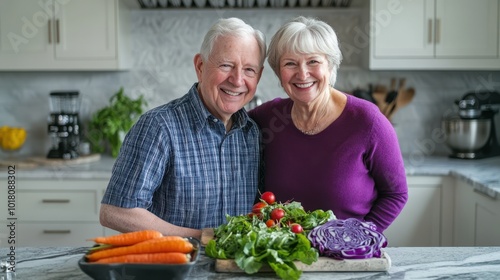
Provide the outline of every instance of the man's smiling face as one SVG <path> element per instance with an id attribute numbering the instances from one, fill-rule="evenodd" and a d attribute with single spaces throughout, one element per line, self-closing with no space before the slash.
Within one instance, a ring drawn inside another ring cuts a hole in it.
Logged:
<path id="1" fill-rule="evenodd" d="M 200 54 L 196 55 L 194 61 L 199 83 L 198 90 L 200 91 L 201 97 L 206 107 L 214 116 L 224 121 L 229 119 L 231 115 L 238 111 L 254 97 L 263 69 L 259 64 L 261 55 L 256 39 L 252 36 L 243 37 L 225 36 L 217 39 L 214 44 L 213 50 L 207 61 L 203 61 Z"/>

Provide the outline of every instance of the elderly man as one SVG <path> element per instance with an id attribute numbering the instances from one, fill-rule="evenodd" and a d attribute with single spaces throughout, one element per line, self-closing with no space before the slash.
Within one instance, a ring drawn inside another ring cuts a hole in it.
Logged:
<path id="1" fill-rule="evenodd" d="M 194 56 L 194 64 L 198 80 L 184 96 L 146 112 L 134 126 L 127 135 L 112 171 L 112 176 L 102 201 L 100 220 L 102 225 L 122 232 L 155 229 L 166 235 L 190 236 L 200 238 L 202 228 L 215 227 L 225 222 L 225 214 L 236 215 L 250 212 L 257 193 L 259 157 L 259 130 L 243 108 L 254 96 L 261 76 L 266 55 L 266 45 L 264 35 L 238 18 L 220 19 L 214 24 L 205 36 L 200 52 Z"/>

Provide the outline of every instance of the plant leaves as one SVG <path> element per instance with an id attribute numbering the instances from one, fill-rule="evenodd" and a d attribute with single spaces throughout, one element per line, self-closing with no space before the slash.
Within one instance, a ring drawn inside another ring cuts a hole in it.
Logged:
<path id="1" fill-rule="evenodd" d="M 106 142 L 110 146 L 112 156 L 116 157 L 118 154 L 122 144 L 120 133 L 124 134 L 128 132 L 143 112 L 143 110 L 147 103 L 142 95 L 136 99 L 132 99 L 124 94 L 123 86 L 109 100 L 110 104 L 107 106 L 102 108 L 93 114 L 89 123 L 86 138 L 91 144 L 93 152 L 103 153 Z"/>

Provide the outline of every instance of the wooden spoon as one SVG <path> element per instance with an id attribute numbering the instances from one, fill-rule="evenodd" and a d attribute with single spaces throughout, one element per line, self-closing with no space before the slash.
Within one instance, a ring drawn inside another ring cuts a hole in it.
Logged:
<path id="1" fill-rule="evenodd" d="M 397 98 L 395 106 L 391 113 L 390 113 L 388 117 L 390 120 L 397 110 L 403 107 L 408 105 L 412 100 L 414 97 L 415 93 L 415 89 L 413 88 L 408 88 L 407 90 L 400 93 Z"/>
<path id="2" fill-rule="evenodd" d="M 387 116 L 390 109 L 391 103 L 392 103 L 396 100 L 396 96 L 398 96 L 398 93 L 396 89 L 396 78 L 392 78 L 391 81 L 391 86 L 390 90 L 385 98 L 385 103 L 382 112 L 385 116 Z"/>
<path id="3" fill-rule="evenodd" d="M 409 88 L 405 91 L 404 91 L 401 97 L 398 101 L 397 105 L 399 108 L 407 105 L 411 102 L 415 95 L 415 89 L 413 88 Z"/>
<path id="4" fill-rule="evenodd" d="M 383 85 L 375 85 L 373 89 L 372 96 L 375 101 L 376 104 L 382 113 L 385 108 L 386 104 L 385 101 L 387 97 L 388 91 L 387 87 Z"/>
<path id="5" fill-rule="evenodd" d="M 397 100 L 404 90 L 406 82 L 406 80 L 405 78 L 401 78 L 399 82 L 399 86 L 396 92 L 396 90 L 395 90 L 392 92 L 392 98 L 390 98 L 389 99 L 389 95 L 386 101 L 389 100 L 389 103 L 385 111 L 384 112 L 384 116 L 385 114 L 387 118 L 388 117 L 392 114 L 395 109 L 397 105 Z"/>
<path id="6" fill-rule="evenodd" d="M 372 95 L 373 99 L 374 99 L 376 104 L 379 108 L 382 113 L 385 109 L 386 104 L 385 101 L 387 94 L 387 92 L 373 92 Z"/>

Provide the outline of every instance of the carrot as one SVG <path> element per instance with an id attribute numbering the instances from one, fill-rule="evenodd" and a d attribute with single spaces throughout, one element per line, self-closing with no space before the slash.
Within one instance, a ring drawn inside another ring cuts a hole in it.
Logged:
<path id="1" fill-rule="evenodd" d="M 143 231 L 138 231 L 118 234 L 105 237 L 98 237 L 88 240 L 98 243 L 103 244 L 107 244 L 117 246 L 124 246 L 131 245 L 147 240 L 155 238 L 162 237 L 163 236 L 161 232 L 154 230 L 141 230 Z"/>
<path id="2" fill-rule="evenodd" d="M 95 246 L 94 246 L 89 249 L 88 252 L 88 253 L 95 252 L 101 250 L 112 248 L 116 247 L 115 246 L 106 244 L 100 244 Z"/>
<path id="3" fill-rule="evenodd" d="M 128 246 L 116 247 L 108 249 L 99 250 L 86 255 L 87 260 L 91 263 L 100 259 L 118 256 L 133 254 L 158 253 L 174 252 L 185 253 L 189 253 L 193 251 L 193 244 L 187 240 L 181 237 L 177 236 L 166 236 L 159 238 L 145 241 L 134 245 Z"/>
<path id="4" fill-rule="evenodd" d="M 166 253 L 157 253 L 135 254 L 131 254 L 100 259 L 96 263 L 108 264 L 111 263 L 144 263 L 153 264 L 157 263 L 170 264 L 183 264 L 189 262 L 191 257 L 189 254 L 187 254 L 176 252 L 170 252 Z"/>
<path id="5" fill-rule="evenodd" d="M 173 241 L 177 240 L 180 242 L 186 242 L 191 244 L 192 245 L 186 238 L 179 236 L 162 236 L 162 237 L 151 239 L 135 244 L 133 245 L 144 244 L 148 244 L 152 243 L 165 242 L 165 240 L 169 240 Z"/>

